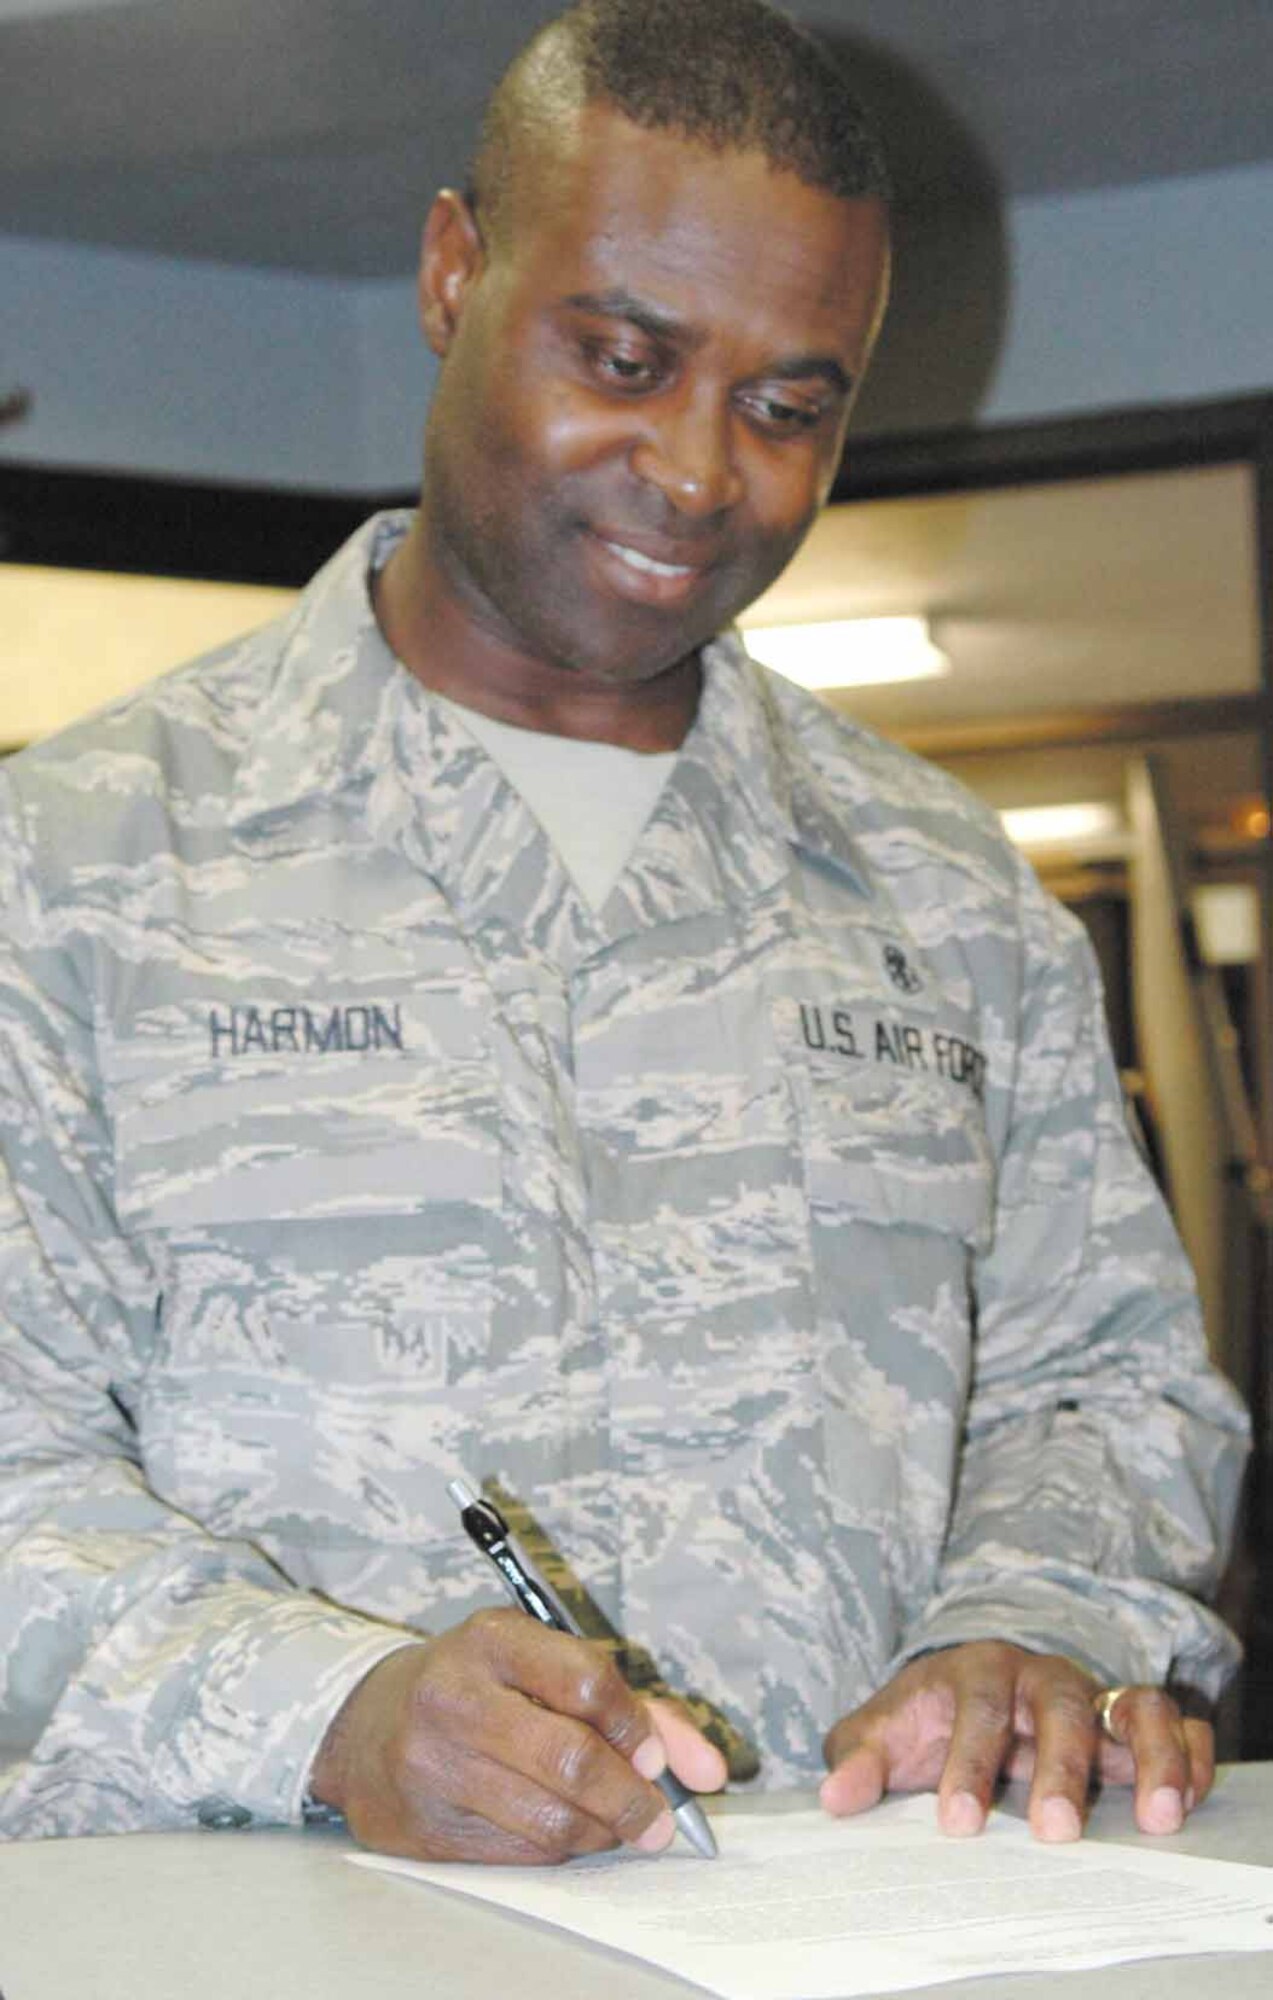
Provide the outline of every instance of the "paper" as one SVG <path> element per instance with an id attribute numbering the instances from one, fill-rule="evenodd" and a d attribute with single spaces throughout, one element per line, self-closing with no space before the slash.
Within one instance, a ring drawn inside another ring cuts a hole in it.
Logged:
<path id="1" fill-rule="evenodd" d="M 997 1812 L 980 1838 L 955 1841 L 937 1832 L 931 1797 L 891 1801 L 863 1818 L 837 1821 L 820 1812 L 730 1814 L 715 1819 L 721 1854 L 713 1863 L 696 1858 L 681 1844 L 650 1859 L 622 1851 L 544 1870 L 419 1863 L 363 1854 L 348 1857 L 362 1866 L 404 1875 L 495 1903 L 651 1963 L 728 2000 L 843 2000 L 994 1972 L 1090 1968 L 1123 1960 L 1211 1952 L 1273 1950 L 1273 1869 L 1190 1858 L 1150 1845 L 1041 1845 L 1021 1822 Z"/>

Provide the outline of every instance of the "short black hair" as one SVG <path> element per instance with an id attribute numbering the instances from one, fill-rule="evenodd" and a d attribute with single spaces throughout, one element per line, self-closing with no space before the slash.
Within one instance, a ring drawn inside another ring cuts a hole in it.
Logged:
<path id="1" fill-rule="evenodd" d="M 534 37 L 505 72 L 488 103 L 469 184 L 487 217 L 493 219 L 509 185 L 517 142 L 536 132 L 545 135 L 586 104 L 606 103 L 645 129 L 666 131 L 718 152 L 754 150 L 809 185 L 847 199 L 890 196 L 888 168 L 873 122 L 828 48 L 765 0 L 578 0 Z"/>

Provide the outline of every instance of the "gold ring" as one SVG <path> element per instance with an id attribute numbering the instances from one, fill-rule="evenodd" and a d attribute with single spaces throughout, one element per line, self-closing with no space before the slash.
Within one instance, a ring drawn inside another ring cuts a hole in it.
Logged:
<path id="1" fill-rule="evenodd" d="M 1120 1699 L 1131 1690 L 1125 1684 L 1103 1689 L 1093 1696 L 1092 1705 L 1100 1727 L 1104 1734 L 1115 1742 L 1121 1741 L 1113 1728 L 1112 1717 L 1115 1706 Z"/>

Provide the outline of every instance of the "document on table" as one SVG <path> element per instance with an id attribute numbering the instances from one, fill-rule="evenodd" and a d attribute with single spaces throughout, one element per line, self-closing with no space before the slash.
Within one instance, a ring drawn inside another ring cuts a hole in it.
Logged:
<path id="1" fill-rule="evenodd" d="M 1187 1857 L 1156 1846 L 1083 1843 L 1048 1847 L 1034 1841 L 1023 1823 L 997 1812 L 980 1838 L 956 1841 L 937 1832 L 931 1797 L 890 1801 L 863 1818 L 837 1821 L 819 1811 L 729 1814 L 715 1819 L 721 1856 L 708 1863 L 680 1843 L 654 1859 L 620 1851 L 543 1871 L 458 1864 L 421 1864 L 363 1853 L 348 1857 L 362 1866 L 403 1875 L 494 1903 L 653 1964 L 728 2000 L 841 2000 L 996 1972 L 1088 1968 L 1130 1959 L 1217 1952 L 1273 1950 L 1273 1869 Z"/>

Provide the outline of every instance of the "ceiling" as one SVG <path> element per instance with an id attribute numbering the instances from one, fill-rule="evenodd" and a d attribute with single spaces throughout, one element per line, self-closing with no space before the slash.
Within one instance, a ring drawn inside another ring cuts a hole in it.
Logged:
<path id="1" fill-rule="evenodd" d="M 1253 470 L 1245 463 L 849 505 L 824 512 L 786 573 L 743 617 L 743 626 L 922 613 L 953 666 L 948 679 L 853 689 L 841 702 L 856 718 L 885 731 L 929 734 L 1010 716 L 1017 719 L 1255 693 L 1260 683 Z"/>
<path id="2" fill-rule="evenodd" d="M 480 104 L 499 71 L 534 27 L 558 10 L 554 0 L 0 0 L 0 232 L 351 277 L 401 276 L 413 267 L 422 213 L 433 188 L 462 174 Z M 1002 197 L 1056 193 L 1230 167 L 1272 156 L 1273 0 L 813 0 L 791 9 L 834 36 L 853 59 L 864 92 L 883 113 L 903 198 L 920 206 L 991 189 Z"/>
<path id="3" fill-rule="evenodd" d="M 1128 766 L 1147 752 L 1159 758 L 1195 847 L 1218 861 L 1250 848 L 1242 820 L 1264 790 L 1258 737 L 1251 714 L 1239 728 L 1230 719 L 1254 708 L 1261 682 L 1254 477 L 1250 464 L 1233 464 L 850 505 L 824 513 L 787 573 L 745 617 L 744 624 L 923 612 L 952 667 L 946 679 L 844 690 L 827 696 L 837 709 L 938 759 L 997 810 L 1083 801 L 1123 808 Z M 1041 865 L 1101 864 L 1122 852 L 1123 835 L 1034 855 Z"/>

